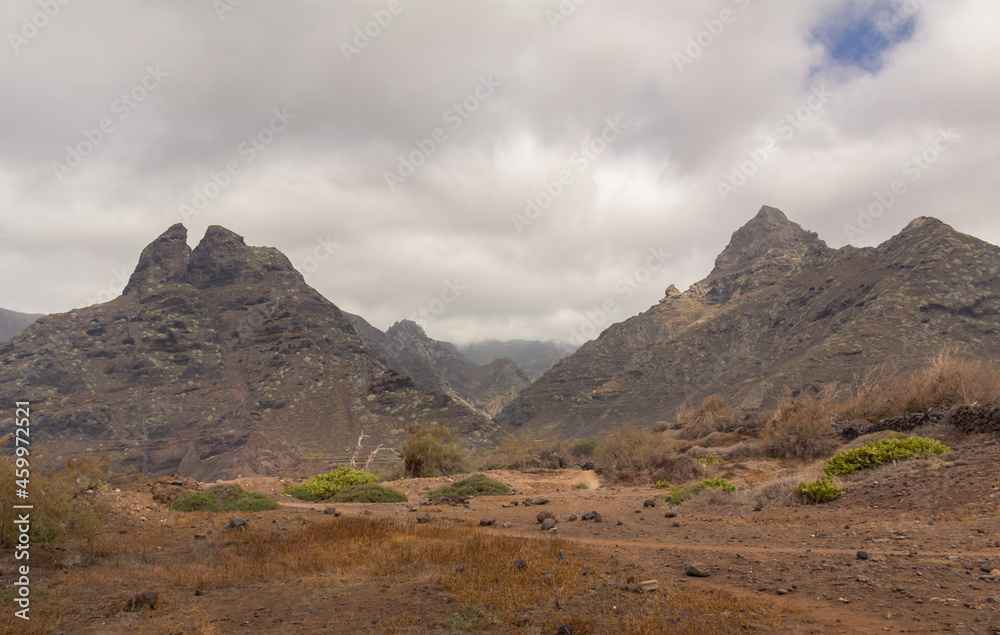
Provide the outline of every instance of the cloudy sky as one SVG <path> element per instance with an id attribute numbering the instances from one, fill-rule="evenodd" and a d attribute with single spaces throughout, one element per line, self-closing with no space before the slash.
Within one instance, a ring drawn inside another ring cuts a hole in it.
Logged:
<path id="1" fill-rule="evenodd" d="M 993 243 L 1000 243 L 996 202 L 1000 197 L 1000 5 L 993 0 L 679 0 L 527 0 L 487 1 L 379 0 L 371 2 L 228 0 L 3 0 L 0 22 L 0 306 L 26 312 L 61 312 L 118 295 L 144 246 L 175 222 L 184 221 L 193 247 L 211 223 L 226 226 L 254 245 L 276 246 L 333 302 L 384 329 L 400 318 L 417 317 L 431 336 L 463 343 L 489 337 L 579 339 L 656 304 L 670 283 L 682 288 L 705 276 L 732 233 L 768 203 L 833 245 L 878 245 L 916 216 L 931 215 Z"/>

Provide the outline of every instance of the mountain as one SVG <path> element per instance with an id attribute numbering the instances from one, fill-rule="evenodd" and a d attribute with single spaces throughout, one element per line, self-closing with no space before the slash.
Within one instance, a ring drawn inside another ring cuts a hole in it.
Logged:
<path id="1" fill-rule="evenodd" d="M 488 340 L 458 348 L 458 352 L 464 357 L 475 364 L 487 364 L 494 360 L 506 357 L 514 361 L 533 380 L 558 361 L 575 350 L 571 344 L 559 341 L 540 341 L 512 340 L 506 341 Z"/>
<path id="2" fill-rule="evenodd" d="M 344 313 L 362 340 L 372 348 L 387 366 L 411 378 L 418 386 L 444 394 L 490 417 L 496 414 L 530 382 L 528 376 L 510 359 L 495 359 L 480 365 L 471 362 L 461 356 L 452 344 L 430 339 L 418 324 L 409 320 L 399 321 L 383 333 L 359 316 Z"/>
<path id="3" fill-rule="evenodd" d="M 0 309 L 0 342 L 4 342 L 9 340 L 21 332 L 44 314 L 29 314 L 21 313 L 4 309 Z"/>
<path id="4" fill-rule="evenodd" d="M 956 231 L 935 218 L 919 217 L 879 247 L 833 249 L 774 208 L 766 207 L 735 233 L 708 276 L 682 293 L 671 284 L 660 302 L 643 313 L 613 325 L 541 376 L 495 419 L 499 422 L 582 439 L 625 420 L 641 425 L 674 418 L 678 409 L 695 405 L 713 392 L 744 408 L 772 407 L 782 396 L 814 392 L 827 382 L 853 383 L 871 367 L 884 362 L 901 371 L 918 366 L 926 357 L 946 348 L 975 357 L 995 360 L 1000 354 L 1000 248 Z"/>
<path id="5" fill-rule="evenodd" d="M 191 251 L 184 226 L 177 223 L 147 246 L 121 296 L 103 304 L 42 317 L 0 349 L 0 397 L 6 402 L 31 401 L 33 443 L 46 444 L 55 456 L 103 451 L 153 474 L 178 474 L 204 480 L 253 475 L 297 474 L 349 458 L 361 434 L 365 434 L 362 458 L 379 444 L 399 445 L 410 423 L 439 424 L 453 428 L 472 443 L 488 441 L 497 429 L 489 420 L 447 396 L 416 387 L 410 379 L 386 367 L 360 338 L 340 309 L 309 286 L 282 253 L 272 248 L 247 246 L 242 237 L 220 226 L 210 226 L 201 242 Z"/>

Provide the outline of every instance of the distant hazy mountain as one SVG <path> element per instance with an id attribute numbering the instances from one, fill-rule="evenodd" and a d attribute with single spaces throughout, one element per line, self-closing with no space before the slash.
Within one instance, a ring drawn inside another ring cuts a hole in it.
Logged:
<path id="1" fill-rule="evenodd" d="M 411 378 L 418 386 L 447 395 L 488 416 L 494 416 L 529 383 L 529 378 L 514 362 L 507 358 L 491 359 L 478 365 L 460 356 L 451 343 L 430 339 L 418 324 L 409 320 L 399 321 L 383 333 L 359 316 L 345 313 L 362 340 L 371 347 L 390 368 Z"/>
<path id="2" fill-rule="evenodd" d="M 495 418 L 496 422 L 572 437 L 588 437 L 624 420 L 639 425 L 674 419 L 678 408 L 693 406 L 714 392 L 743 408 L 769 408 L 785 395 L 810 394 L 831 381 L 850 386 L 874 366 L 887 361 L 900 373 L 922 365 L 927 357 L 946 349 L 993 362 L 1000 357 L 1000 248 L 955 230 L 935 218 L 917 217 L 898 234 L 877 247 L 833 249 L 774 208 L 766 207 L 735 233 L 708 276 L 682 293 L 671 285 L 660 302 L 643 313 L 613 325 L 537 379 Z"/>
<path id="3" fill-rule="evenodd" d="M 487 364 L 495 359 L 509 358 L 522 368 L 527 375 L 533 379 L 564 357 L 574 352 L 576 348 L 568 343 L 555 340 L 541 341 L 512 340 L 506 341 L 488 340 L 457 349 L 462 356 L 476 364 Z"/>
<path id="4" fill-rule="evenodd" d="M 7 341 L 23 331 L 29 325 L 44 314 L 29 314 L 12 311 L 4 309 L 0 309 L 0 342 Z"/>

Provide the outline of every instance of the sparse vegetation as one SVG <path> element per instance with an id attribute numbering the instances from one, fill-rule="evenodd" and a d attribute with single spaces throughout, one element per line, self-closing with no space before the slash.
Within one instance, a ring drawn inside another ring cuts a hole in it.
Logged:
<path id="1" fill-rule="evenodd" d="M 481 607 L 474 604 L 466 604 L 459 610 L 459 614 L 454 617 L 450 623 L 450 627 L 460 630 L 467 631 L 473 631 L 490 626 L 499 624 L 500 621 L 496 614 Z"/>
<path id="2" fill-rule="evenodd" d="M 221 484 L 212 486 L 204 491 L 195 493 L 179 498 L 172 503 L 172 508 L 179 511 L 201 511 L 208 512 L 241 511 L 260 511 L 277 509 L 281 507 L 276 501 L 258 492 L 246 492 L 239 484 Z"/>
<path id="3" fill-rule="evenodd" d="M 935 440 L 919 437 L 893 438 L 876 441 L 861 447 L 842 451 L 828 460 L 823 470 L 824 476 L 846 476 L 858 471 L 878 466 L 890 462 L 906 460 L 916 455 L 923 458 L 949 451 L 948 447 Z"/>
<path id="4" fill-rule="evenodd" d="M 573 484 L 572 488 L 577 490 L 588 489 L 589 487 L 587 483 L 578 483 L 574 485 Z"/>
<path id="5" fill-rule="evenodd" d="M 383 486 L 377 483 L 365 483 L 342 491 L 333 496 L 331 501 L 335 502 L 382 503 L 388 503 L 407 502 L 407 496 L 403 493 L 395 489 Z"/>
<path id="6" fill-rule="evenodd" d="M 511 488 L 499 481 L 488 477 L 483 474 L 477 474 L 471 477 L 458 481 L 448 486 L 443 487 L 426 494 L 427 498 L 470 496 L 486 496 L 511 494 Z"/>
<path id="7" fill-rule="evenodd" d="M 649 476 L 649 472 L 667 457 L 675 454 L 673 441 L 661 433 L 655 433 L 648 429 L 638 428 L 627 423 L 613 429 L 599 444 L 596 457 L 601 465 L 620 481 L 645 481 Z"/>
<path id="8" fill-rule="evenodd" d="M 773 411 L 768 418 L 761 435 L 761 445 L 765 453 L 775 458 L 809 460 L 828 455 L 836 445 L 831 424 L 835 415 L 836 386 L 828 386 L 813 398 L 801 397 L 783 404 Z"/>
<path id="9" fill-rule="evenodd" d="M 736 486 L 725 478 L 716 478 L 702 481 L 692 486 L 686 487 L 678 487 L 672 488 L 670 492 L 662 497 L 674 504 L 680 504 L 696 496 L 702 492 L 710 488 L 718 488 L 725 492 L 731 493 L 735 493 L 737 489 Z"/>
<path id="10" fill-rule="evenodd" d="M 795 490 L 796 493 L 804 495 L 811 503 L 821 503 L 835 500 L 843 495 L 843 490 L 828 478 L 824 478 L 813 481 L 800 483 Z"/>
<path id="11" fill-rule="evenodd" d="M 285 493 L 302 500 L 313 501 L 326 501 L 342 491 L 366 483 L 378 483 L 377 477 L 370 473 L 347 467 L 341 467 L 331 472 L 314 476 L 305 482 L 285 489 Z"/>
<path id="12" fill-rule="evenodd" d="M 471 467 L 471 459 L 467 449 L 451 430 L 442 426 L 433 425 L 423 426 L 412 425 L 408 429 L 408 436 L 401 448 L 403 463 L 403 470 L 406 475 L 417 478 L 445 476 L 469 471 Z"/>

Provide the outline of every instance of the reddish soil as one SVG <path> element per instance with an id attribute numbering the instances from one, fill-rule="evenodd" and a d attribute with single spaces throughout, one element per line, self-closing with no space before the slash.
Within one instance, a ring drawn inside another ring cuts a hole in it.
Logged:
<path id="1" fill-rule="evenodd" d="M 515 488 L 516 495 L 475 498 L 468 507 L 423 505 L 432 525 L 478 526 L 480 519 L 496 519 L 496 524 L 478 531 L 546 540 L 535 518 L 540 510 L 552 511 L 559 520 L 555 534 L 594 551 L 590 557 L 638 580 L 657 579 L 662 587 L 689 585 L 721 588 L 735 594 L 763 598 L 782 610 L 781 633 L 1000 633 L 1000 577 L 988 572 L 1000 566 L 1000 442 L 991 442 L 955 445 L 952 452 L 932 459 L 903 462 L 848 481 L 841 500 L 814 506 L 767 504 L 759 512 L 739 494 L 673 505 L 658 499 L 655 507 L 643 507 L 643 502 L 663 492 L 650 487 L 604 484 L 597 474 L 573 469 L 535 473 L 496 471 L 489 474 Z M 161 590 L 162 606 L 156 611 L 129 613 L 116 610 L 134 591 L 125 580 L 113 594 L 75 587 L 73 569 L 45 565 L 34 582 L 53 608 L 68 612 L 54 632 L 75 633 L 188 633 L 203 632 L 312 633 L 381 632 L 383 621 L 404 619 L 413 632 L 422 632 L 456 614 L 459 606 L 438 587 L 417 581 L 387 584 L 369 580 L 299 580 L 208 591 L 197 597 L 169 589 Z M 219 535 L 229 515 L 216 515 L 205 526 L 152 501 L 147 492 L 118 493 L 119 510 L 137 532 L 154 525 L 168 540 L 158 547 L 161 561 L 190 557 L 193 534 L 211 531 L 207 541 Z M 279 479 L 240 479 L 242 486 L 274 495 L 285 509 L 246 515 L 252 523 L 268 523 L 282 527 L 306 521 L 337 522 L 322 513 L 327 505 L 301 502 L 280 494 Z M 802 473 L 819 465 L 787 465 L 764 460 L 717 465 L 708 476 L 725 475 L 743 489 L 774 478 Z M 375 505 L 336 504 L 339 512 L 415 522 L 417 503 Z M 448 479 L 422 479 L 391 482 L 414 501 Z M 684 567 L 697 561 L 710 567 L 710 577 L 687 577 Z M 604 523 L 568 519 L 593 510 L 603 513 Z M 53 563 L 66 555 L 39 545 L 38 554 Z M 488 632 L 548 632 L 504 624 Z M 545 506 L 524 506 L 525 498 L 548 497 Z"/>

